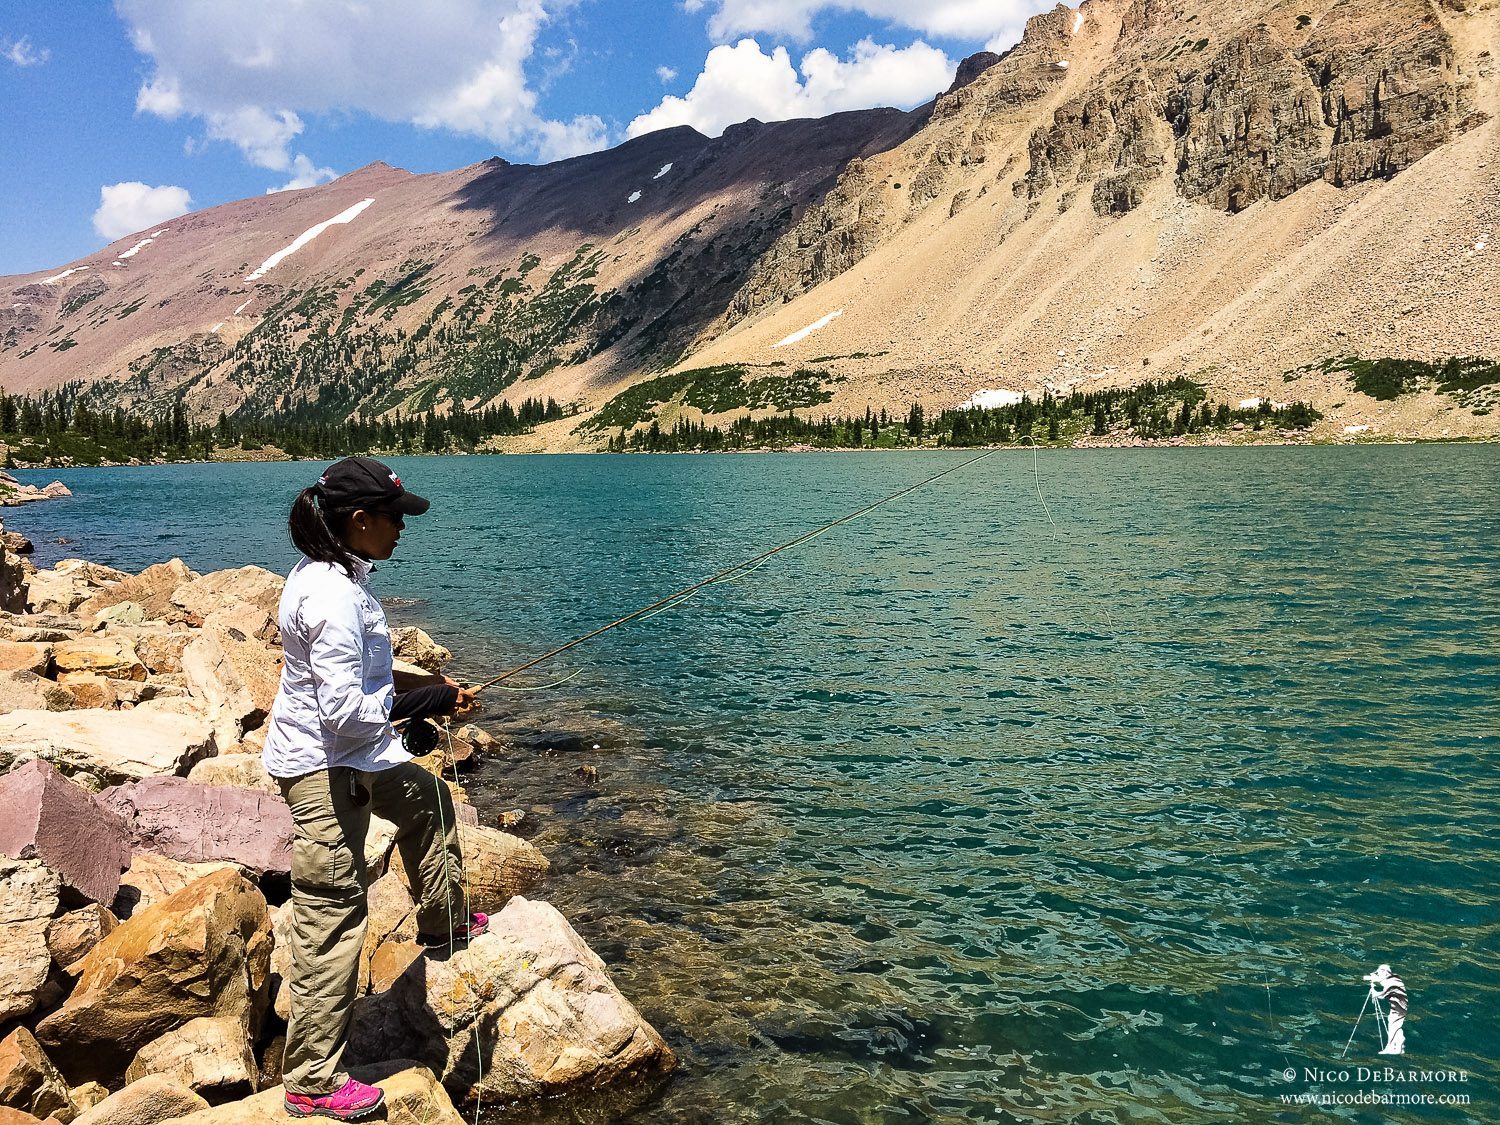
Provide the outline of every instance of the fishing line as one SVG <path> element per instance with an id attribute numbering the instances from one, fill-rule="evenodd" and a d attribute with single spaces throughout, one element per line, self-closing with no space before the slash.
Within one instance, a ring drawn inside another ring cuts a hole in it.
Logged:
<path id="1" fill-rule="evenodd" d="M 448 935 L 448 959 L 452 960 L 456 948 L 452 893 L 453 880 L 449 852 L 446 842 L 446 825 L 442 807 L 442 788 L 444 781 L 441 775 L 443 764 L 439 759 L 438 767 L 439 773 L 432 776 L 437 798 L 437 809 L 441 836 L 443 840 L 443 864 Z M 482 1086 L 484 1071 L 484 1063 L 480 1034 L 480 1016 L 477 990 L 472 1024 L 477 1064 L 477 1075 L 475 1085 L 475 1125 L 479 1125 L 482 1101 Z M 460 828 L 455 809 L 455 841 L 459 866 L 459 884 L 462 889 L 465 927 L 473 923 L 468 875 L 460 837 Z M 460 785 L 451 724 L 444 722 L 443 728 L 447 741 L 447 756 L 453 767 L 455 785 Z M 451 1051 L 452 1032 L 446 1036 Z"/>
<path id="2" fill-rule="evenodd" d="M 840 517 L 749 559 L 734 565 L 572 640 L 505 672 L 475 687 L 473 691 L 475 695 L 541 663 L 615 628 L 679 604 L 706 587 L 725 580 L 742 572 L 748 573 L 773 557 L 820 536 L 838 526 L 852 522 L 887 504 L 919 490 L 940 479 L 1002 451 L 997 447 L 941 471 L 925 479 L 882 498 L 852 513 Z"/>
<path id="3" fill-rule="evenodd" d="M 1058 528 L 1042 493 L 1040 485 L 1038 457 L 1038 447 L 1034 437 L 1028 433 L 1022 437 L 1030 442 L 1033 453 L 1033 468 L 1035 489 L 1038 500 L 1040 501 L 1054 532 L 1058 532 Z"/>
<path id="4" fill-rule="evenodd" d="M 1262 983 L 1265 990 L 1268 1027 L 1275 1037 L 1277 1050 L 1288 1069 L 1292 1069 L 1290 1061 L 1281 1045 L 1285 1037 L 1273 1012 L 1269 975 L 1263 964 L 1261 968 Z M 1041 489 L 1039 471 L 1038 446 L 1033 436 L 1027 433 L 1021 439 L 1030 443 L 1033 454 L 1033 472 L 1035 493 L 1042 506 L 1055 535 L 1061 534 Z M 1264 940 L 1254 922 L 1247 916 L 1245 920 L 1257 943 L 1264 945 Z M 1107 606 L 1101 602 L 1100 607 L 1113 631 L 1114 623 Z"/>
<path id="5" fill-rule="evenodd" d="M 561 686 L 580 675 L 583 670 L 579 669 L 561 679 L 549 684 L 513 686 L 505 684 L 498 684 L 494 685 L 502 690 L 520 693 L 535 691 L 547 690 Z"/>

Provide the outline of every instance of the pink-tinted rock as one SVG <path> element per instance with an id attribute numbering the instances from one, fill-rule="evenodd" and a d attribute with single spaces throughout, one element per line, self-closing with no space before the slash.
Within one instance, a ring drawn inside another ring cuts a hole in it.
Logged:
<path id="1" fill-rule="evenodd" d="M 281 797 L 234 787 L 201 785 L 181 778 L 155 777 L 106 789 L 97 800 L 124 820 L 134 847 L 184 862 L 227 861 L 259 873 L 289 873 L 293 826 L 290 811 Z"/>
<path id="2" fill-rule="evenodd" d="M 64 887 L 95 903 L 110 903 L 119 889 L 121 874 L 131 866 L 131 842 L 125 822 L 43 760 L 33 760 L 0 779 L 0 853 L 15 859 L 40 859 L 59 876 Z"/>

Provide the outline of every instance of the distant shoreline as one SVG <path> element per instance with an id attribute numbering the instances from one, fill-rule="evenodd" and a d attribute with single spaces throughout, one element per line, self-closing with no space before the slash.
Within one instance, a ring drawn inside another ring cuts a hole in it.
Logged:
<path id="1" fill-rule="evenodd" d="M 1332 438 L 1238 440 L 1143 439 L 1131 441 L 1086 441 L 1064 443 L 964 445 L 847 448 L 800 445 L 740 449 L 609 452 L 605 450 L 510 450 L 496 449 L 444 452 L 402 452 L 386 450 L 364 451 L 366 455 L 377 457 L 426 458 L 512 456 L 590 456 L 657 457 L 719 455 L 830 454 L 890 454 L 983 451 L 1056 451 L 1282 448 L 1344 448 L 1368 446 L 1463 445 L 1500 445 L 1500 435 L 1462 435 L 1442 437 L 1389 437 L 1360 435 L 1346 439 Z M 48 472 L 114 468 L 144 468 L 177 465 L 225 465 L 291 463 L 329 463 L 337 457 L 294 457 L 282 455 L 259 457 L 106 462 L 95 465 L 48 463 L 16 463 L 5 472 Z"/>

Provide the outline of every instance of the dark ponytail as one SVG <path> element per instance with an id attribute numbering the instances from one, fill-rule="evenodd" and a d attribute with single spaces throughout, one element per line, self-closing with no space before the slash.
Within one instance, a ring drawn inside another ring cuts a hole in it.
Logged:
<path id="1" fill-rule="evenodd" d="M 314 561 L 339 565 L 352 579 L 357 559 L 339 535 L 351 513 L 344 510 L 325 514 L 318 504 L 316 488 L 309 487 L 302 490 L 295 501 L 289 519 L 289 530 L 293 543 L 305 556 Z"/>

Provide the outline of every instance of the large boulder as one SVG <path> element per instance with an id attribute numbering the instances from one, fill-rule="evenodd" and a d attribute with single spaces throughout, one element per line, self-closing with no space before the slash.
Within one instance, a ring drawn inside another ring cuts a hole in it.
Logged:
<path id="1" fill-rule="evenodd" d="M 270 938 L 267 905 L 259 890 L 236 871 L 226 870 L 207 876 L 124 922 L 85 957 L 77 984 L 61 1008 L 42 1020 L 35 1032 L 61 1071 L 74 1082 L 118 1080 L 143 1046 L 194 1019 L 211 1016 L 238 1020 L 249 1034 L 257 1030 L 264 1007 L 269 966 Z"/>
<path id="2" fill-rule="evenodd" d="M 0 640 L 0 671 L 26 671 L 45 676 L 51 668 L 53 652 L 52 644 L 22 642 L 7 640 Z"/>
<path id="3" fill-rule="evenodd" d="M 57 876 L 38 860 L 18 861 L 0 858 L 0 973 L 0 1024 L 35 1011 L 53 963 L 46 939 L 48 923 L 60 909 L 61 886 Z"/>
<path id="4" fill-rule="evenodd" d="M 68 977 L 77 977 L 83 958 L 101 941 L 118 927 L 118 919 L 109 909 L 97 903 L 91 903 L 52 919 L 46 930 L 47 945 L 55 965 Z"/>
<path id="5" fill-rule="evenodd" d="M 195 636 L 194 631 L 157 626 L 123 631 L 133 639 L 138 657 L 151 675 L 174 674 L 182 672 L 182 657 L 185 649 Z"/>
<path id="6" fill-rule="evenodd" d="M 29 589 L 28 576 L 20 558 L 8 549 L 0 548 L 0 608 L 8 612 L 25 612 L 29 604 Z"/>
<path id="7" fill-rule="evenodd" d="M 71 689 L 30 671 L 0 672 L 0 714 L 18 710 L 33 710 L 64 711 L 72 709 L 76 702 L 76 695 Z"/>
<path id="8" fill-rule="evenodd" d="M 105 608 L 126 601 L 141 605 L 145 619 L 177 621 L 185 620 L 185 613 L 171 601 L 174 591 L 198 577 L 178 558 L 165 563 L 157 564 L 134 576 L 128 576 L 114 585 L 98 591 L 77 607 L 78 615 L 89 619 Z"/>
<path id="9" fill-rule="evenodd" d="M 171 596 L 171 601 L 191 618 L 201 624 L 217 611 L 241 605 L 252 605 L 275 619 L 284 585 L 283 577 L 260 567 L 252 565 L 203 575 L 179 587 Z"/>
<path id="10" fill-rule="evenodd" d="M 412 626 L 395 628 L 391 633 L 393 651 L 396 656 L 429 673 L 439 673 L 452 659 L 451 651 L 437 642 L 422 629 Z"/>
<path id="11" fill-rule="evenodd" d="M 381 1119 L 392 1125 L 466 1125 L 464 1120 L 431 1070 L 406 1059 L 396 1059 L 375 1065 L 350 1069 L 351 1075 L 360 1081 L 379 1086 L 384 1094 L 385 1102 Z M 170 1125 L 285 1125 L 289 1119 L 284 1109 L 285 1088 L 276 1086 L 242 1101 L 222 1105 L 172 1120 Z"/>
<path id="12" fill-rule="evenodd" d="M 0 778 L 0 853 L 14 859 L 40 859 L 59 876 L 62 885 L 84 900 L 96 903 L 112 903 L 120 884 L 120 876 L 131 863 L 131 846 L 126 823 L 44 761 L 34 759 Z"/>
<path id="13" fill-rule="evenodd" d="M 119 679 L 90 672 L 73 672 L 63 676 L 63 686 L 72 693 L 75 709 L 130 709 L 145 700 L 155 698 L 157 694 L 156 686 L 146 682 L 129 679 Z"/>
<path id="14" fill-rule="evenodd" d="M 22 613 L 26 611 L 28 600 L 28 576 L 20 558 L 12 549 L 8 541 L 0 545 L 0 609 L 7 612 Z M 0 532 L 3 532 L 3 523 L 0 523 Z"/>
<path id="15" fill-rule="evenodd" d="M 25 556 L 34 553 L 34 545 L 30 539 L 18 532 L 3 531 L 3 522 L 0 522 L 0 544 L 15 554 Z"/>
<path id="16" fill-rule="evenodd" d="M 279 798 L 281 790 L 276 781 L 266 772 L 261 758 L 258 754 L 230 753 L 207 759 L 196 764 L 188 774 L 188 781 L 211 787 L 230 787 L 264 793 Z"/>
<path id="17" fill-rule="evenodd" d="M 426 952 L 425 948 L 413 939 L 394 938 L 384 942 L 378 947 L 370 960 L 367 991 L 371 993 L 386 992 L 406 972 L 412 963 Z"/>
<path id="18" fill-rule="evenodd" d="M 362 950 L 360 976 L 362 984 L 368 986 L 371 960 L 379 947 L 390 939 L 402 940 L 416 938 L 415 905 L 404 882 L 393 871 L 376 880 L 369 888 L 366 932 Z"/>
<path id="19" fill-rule="evenodd" d="M 187 863 L 144 852 L 134 854 L 129 870 L 121 877 L 121 887 L 110 909 L 120 919 L 128 918 L 164 900 L 198 880 L 222 870 L 238 870 L 234 865 L 222 862 Z"/>
<path id="20" fill-rule="evenodd" d="M 86 1082 L 70 1089 L 69 1094 L 70 1099 L 77 1110 L 80 1114 L 104 1101 L 109 1095 L 109 1090 L 101 1084 L 96 1082 Z"/>
<path id="21" fill-rule="evenodd" d="M 240 1099 L 255 1092 L 259 1070 L 244 1024 L 237 1018 L 199 1017 L 143 1046 L 127 1070 L 126 1081 L 132 1082 L 151 1074 L 159 1075 L 202 1096 L 212 1104 Z"/>
<path id="22" fill-rule="evenodd" d="M 218 622 L 207 625 L 183 651 L 182 668 L 193 696 L 203 702 L 213 720 L 222 745 L 233 745 L 247 731 L 261 727 L 268 715 L 280 684 L 280 653 L 235 626 L 223 627 Z"/>
<path id="23" fill-rule="evenodd" d="M 69 1097 L 68 1086 L 33 1035 L 22 1026 L 0 1041 L 0 1105 L 30 1113 L 39 1118 L 55 1115 L 59 1121 L 71 1121 L 75 1115 L 75 1108 Z"/>
<path id="24" fill-rule="evenodd" d="M 126 637 L 111 635 L 100 635 L 59 643 L 53 647 L 52 660 L 58 682 L 67 683 L 71 678 L 83 675 L 93 675 L 126 681 L 144 681 L 147 677 L 147 669 L 141 661 L 131 640 Z"/>
<path id="25" fill-rule="evenodd" d="M 46 613 L 0 614 L 0 639 L 33 643 L 49 643 L 72 639 L 83 631 L 83 623 L 70 616 Z"/>
<path id="26" fill-rule="evenodd" d="M 97 796 L 100 804 L 123 819 L 134 848 L 184 862 L 230 862 L 257 873 L 290 874 L 291 844 L 295 832 L 289 808 L 282 797 L 252 790 L 200 784 L 183 778 L 156 777 L 109 788 Z"/>
<path id="27" fill-rule="evenodd" d="M 138 708 L 128 711 L 79 710 L 57 713 L 39 710 L 26 710 L 0 715 L 0 770 L 7 769 L 20 758 L 43 758 L 67 772 L 84 769 L 113 784 L 158 775 L 185 774 L 198 760 L 213 755 L 217 744 L 211 727 L 201 717 Z"/>
<path id="28" fill-rule="evenodd" d="M 551 1097 L 580 1087 L 597 1088 L 625 1079 L 665 1072 L 676 1064 L 671 1050 L 610 981 L 603 963 L 550 904 L 516 898 L 492 920 L 491 929 L 446 959 L 428 955 L 415 961 L 387 992 L 357 1001 L 348 1061 L 408 1054 L 437 1072 L 446 1088 L 463 1102 L 480 1097 L 489 1104 Z"/>
<path id="29" fill-rule="evenodd" d="M 150 1075 L 131 1083 L 102 1101 L 75 1119 L 74 1125 L 159 1125 L 208 1108 L 208 1101 L 162 1076 Z"/>
<path id="30" fill-rule="evenodd" d="M 128 577 L 125 573 L 109 567 L 79 559 L 66 559 L 58 562 L 53 568 L 37 572 L 29 577 L 28 606 L 34 613 L 70 614 L 88 599 Z"/>
<path id="31" fill-rule="evenodd" d="M 535 846 L 519 838 L 494 829 L 461 822 L 458 826 L 464 876 L 472 910 L 488 913 L 499 912 L 513 896 L 532 892 L 543 886 L 550 864 Z M 398 847 L 392 856 L 391 867 L 410 886 Z"/>

